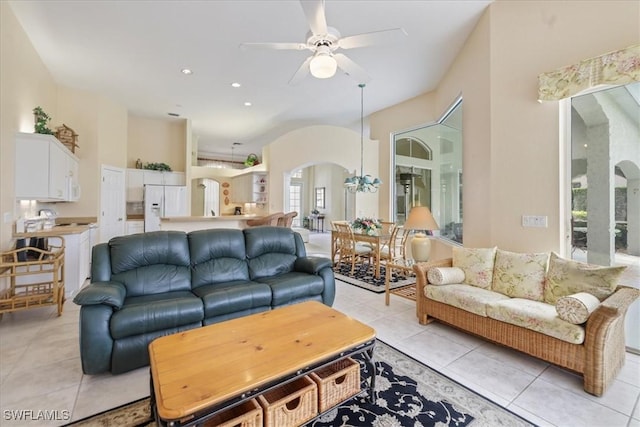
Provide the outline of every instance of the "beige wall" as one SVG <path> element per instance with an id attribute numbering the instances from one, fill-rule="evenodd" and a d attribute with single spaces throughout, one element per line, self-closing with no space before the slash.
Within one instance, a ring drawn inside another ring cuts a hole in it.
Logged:
<path id="1" fill-rule="evenodd" d="M 269 212 L 275 212 L 284 210 L 285 175 L 294 170 L 316 164 L 332 163 L 347 169 L 351 173 L 360 171 L 360 134 L 348 129 L 331 126 L 311 126 L 287 133 L 266 147 L 265 154 L 271 160 L 269 164 Z M 361 216 L 378 217 L 377 194 L 368 194 L 358 193 L 356 197 L 356 215 Z M 378 142 L 365 138 L 364 143 L 365 148 L 364 155 L 365 174 L 379 176 L 377 160 Z"/>
<path id="2" fill-rule="evenodd" d="M 144 163 L 167 163 L 175 171 L 185 172 L 187 143 L 186 139 L 187 135 L 186 121 L 181 119 L 173 119 L 161 120 L 129 115 L 127 157 L 127 167 L 133 168 L 138 158 Z"/>
<path id="3" fill-rule="evenodd" d="M 15 17 L 7 2 L 3 1 L 0 4 L 0 160 L 0 251 L 10 248 L 16 211 L 14 184 L 14 137 L 16 132 L 33 132 L 33 108 L 40 105 L 53 119 L 51 123 L 59 122 L 56 108 L 57 88 L 51 76 L 32 46 Z M 5 214 L 10 215 L 10 223 L 5 223 L 4 218 Z"/>
<path id="4" fill-rule="evenodd" d="M 463 94 L 464 188 L 464 245 L 477 247 L 495 245 L 513 251 L 537 251 L 560 250 L 564 237 L 563 225 L 560 219 L 560 189 L 563 185 L 559 128 L 559 103 L 537 103 L 537 74 L 640 42 L 640 2 L 592 1 L 551 2 L 535 1 L 497 1 L 490 6 L 467 41 L 463 49 L 435 91 L 373 114 L 371 118 L 372 137 L 381 140 L 380 168 L 390 165 L 390 151 L 384 147 L 389 133 L 426 123 L 438 118 L 459 94 Z M 546 215 L 550 225 L 546 228 L 522 228 L 521 215 Z M 386 209 L 391 200 L 385 185 L 386 194 L 381 192 L 380 211 Z M 423 105 L 419 111 L 415 106 L 420 100 Z"/>

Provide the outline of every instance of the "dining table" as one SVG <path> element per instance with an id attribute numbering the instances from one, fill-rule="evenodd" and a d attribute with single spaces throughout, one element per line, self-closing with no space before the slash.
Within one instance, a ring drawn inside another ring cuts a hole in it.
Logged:
<path id="1" fill-rule="evenodd" d="M 360 233 L 354 230 L 353 234 L 353 238 L 357 244 L 357 242 L 366 243 L 370 244 L 373 253 L 375 270 L 374 274 L 376 279 L 380 278 L 381 262 L 381 249 L 384 244 L 388 242 L 391 236 L 389 233 L 372 234 Z M 332 262 L 335 258 L 338 238 L 342 237 L 340 232 L 332 229 L 331 238 L 331 256 Z M 350 236 L 343 236 L 348 238 Z"/>

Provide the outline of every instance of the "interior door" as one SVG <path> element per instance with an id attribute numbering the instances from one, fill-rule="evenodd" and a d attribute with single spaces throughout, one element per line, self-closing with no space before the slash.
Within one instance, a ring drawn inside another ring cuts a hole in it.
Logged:
<path id="1" fill-rule="evenodd" d="M 101 173 L 101 189 L 100 187 L 101 201 L 100 230 L 100 242 L 107 242 L 113 237 L 120 236 L 125 234 L 125 170 L 121 168 L 103 165 Z"/>

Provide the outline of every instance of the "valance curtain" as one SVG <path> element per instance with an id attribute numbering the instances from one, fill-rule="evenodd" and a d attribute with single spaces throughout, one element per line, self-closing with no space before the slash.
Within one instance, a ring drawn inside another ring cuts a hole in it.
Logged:
<path id="1" fill-rule="evenodd" d="M 600 85 L 623 85 L 640 80 L 640 44 L 585 60 L 573 65 L 568 66 L 549 72 L 543 73 L 538 76 L 539 87 L 538 94 L 538 100 L 558 100 L 570 97 L 590 88 Z"/>

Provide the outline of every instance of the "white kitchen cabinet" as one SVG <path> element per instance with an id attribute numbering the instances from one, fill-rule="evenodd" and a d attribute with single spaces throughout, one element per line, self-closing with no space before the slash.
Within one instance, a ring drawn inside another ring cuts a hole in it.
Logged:
<path id="1" fill-rule="evenodd" d="M 64 271 L 65 293 L 68 298 L 75 296 L 84 283 L 87 278 L 90 274 L 90 230 L 80 233 L 64 235 L 65 245 L 65 260 Z"/>
<path id="2" fill-rule="evenodd" d="M 79 185 L 77 180 L 78 172 L 78 159 L 61 143 L 51 135 L 17 133 L 15 141 L 15 197 L 20 200 L 59 201 L 75 201 L 79 196 Z"/>
<path id="3" fill-rule="evenodd" d="M 184 172 L 168 172 L 128 168 L 126 172 L 126 198 L 127 202 L 142 202 L 144 197 L 144 185 L 148 184 L 159 185 L 185 185 L 186 180 Z"/>
<path id="4" fill-rule="evenodd" d="M 159 171 L 148 170 L 144 170 L 144 183 L 145 185 L 149 184 L 154 185 L 164 185 L 164 181 L 163 172 Z"/>
<path id="5" fill-rule="evenodd" d="M 144 231 L 144 220 L 127 220 L 125 224 L 125 231 L 126 235 L 134 234 L 139 233 L 143 233 Z"/>
<path id="6" fill-rule="evenodd" d="M 144 175 L 145 171 L 138 169 L 127 169 L 126 174 L 126 202 L 142 202 L 144 194 Z"/>

